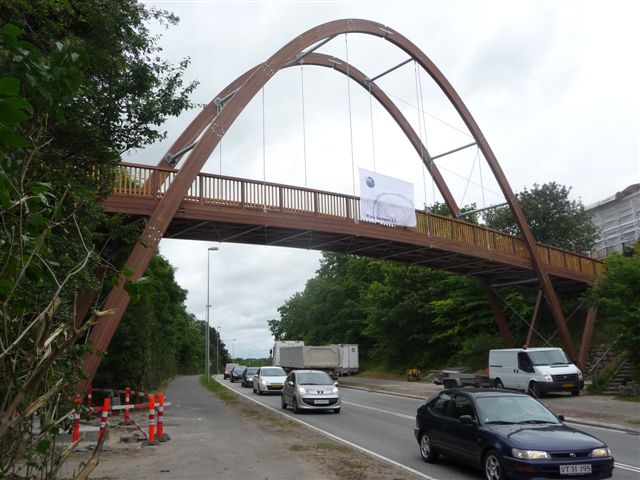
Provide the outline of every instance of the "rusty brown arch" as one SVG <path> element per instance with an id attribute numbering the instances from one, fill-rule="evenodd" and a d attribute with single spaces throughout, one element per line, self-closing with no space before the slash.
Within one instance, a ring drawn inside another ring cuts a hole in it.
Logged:
<path id="1" fill-rule="evenodd" d="M 399 32 L 373 21 L 357 19 L 344 19 L 329 22 L 313 28 L 301 34 L 281 48 L 265 62 L 241 76 L 231 85 L 240 85 L 238 90 L 224 108 L 215 115 L 208 128 L 202 135 L 150 218 L 139 240 L 134 247 L 125 265 L 133 274 L 130 278 L 139 278 L 144 272 L 189 187 L 227 130 L 255 94 L 281 69 L 298 61 L 297 55 L 319 42 L 343 33 L 361 33 L 380 37 L 399 47 L 418 63 L 433 79 L 450 101 L 467 126 L 493 173 L 517 222 L 530 255 L 532 265 L 539 279 L 542 291 L 552 312 L 566 352 L 572 360 L 576 357 L 566 322 L 548 273 L 540 257 L 535 241 L 513 192 L 494 154 L 479 127 L 455 90 L 442 73 L 424 53 Z M 124 289 L 124 278 L 119 283 L 110 293 L 105 303 L 104 309 L 115 309 L 116 313 L 110 317 L 104 317 L 92 330 L 90 340 L 95 350 L 99 352 L 106 350 L 130 299 Z M 88 382 L 93 378 L 100 362 L 100 355 L 85 355 L 83 368 Z M 174 147 L 182 148 L 188 140 L 194 138 L 197 127 L 193 122 L 179 138 Z M 198 117 L 209 115 L 216 105 L 209 104 Z"/>

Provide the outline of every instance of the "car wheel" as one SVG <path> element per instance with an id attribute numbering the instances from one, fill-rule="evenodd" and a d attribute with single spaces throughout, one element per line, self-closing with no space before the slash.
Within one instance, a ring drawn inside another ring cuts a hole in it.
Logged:
<path id="1" fill-rule="evenodd" d="M 435 450 L 432 445 L 430 438 L 426 432 L 422 432 L 420 436 L 420 453 L 422 458 L 425 462 L 432 463 L 438 460 L 439 454 Z"/>
<path id="2" fill-rule="evenodd" d="M 528 392 L 531 396 L 535 398 L 539 398 L 541 397 L 541 393 L 540 388 L 536 382 L 531 382 L 529 385 Z"/>
<path id="3" fill-rule="evenodd" d="M 497 389 L 504 389 L 504 386 L 501 380 L 499 378 L 495 380 L 494 387 Z"/>
<path id="4" fill-rule="evenodd" d="M 263 392 L 259 386 L 258 389 L 258 395 L 261 395 L 259 396 L 263 395 Z"/>
<path id="5" fill-rule="evenodd" d="M 572 392 L 571 390 L 571 395 L 574 396 L 579 396 L 580 392 L 580 390 L 573 390 Z"/>
<path id="6" fill-rule="evenodd" d="M 292 410 L 295 414 L 299 413 L 299 410 L 296 398 L 294 395 L 292 402 Z"/>
<path id="7" fill-rule="evenodd" d="M 339 414 L 341 410 L 340 408 L 335 408 L 334 410 L 333 408 L 333 413 L 335 414 Z"/>
<path id="8" fill-rule="evenodd" d="M 287 409 L 287 405 L 285 401 L 284 396 L 282 396 L 281 399 L 281 408 L 286 410 Z"/>
<path id="9" fill-rule="evenodd" d="M 507 478 L 504 469 L 501 457 L 499 455 L 495 450 L 489 450 L 485 456 L 483 462 L 484 472 L 484 476 L 485 480 L 504 480 Z"/>

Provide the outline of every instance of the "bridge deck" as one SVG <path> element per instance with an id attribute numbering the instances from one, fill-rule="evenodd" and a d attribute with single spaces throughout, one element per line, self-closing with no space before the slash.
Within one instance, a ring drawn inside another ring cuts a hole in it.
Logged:
<path id="1" fill-rule="evenodd" d="M 200 174 L 191 186 L 164 238 L 176 238 L 282 246 L 347 253 L 431 267 L 484 278 L 495 284 L 517 282 L 538 284 L 523 240 L 485 227 L 417 210 L 417 228 L 391 227 L 359 220 L 359 198 L 351 196 L 265 182 L 207 174 Z M 107 212 L 149 217 L 178 171 L 133 164 L 122 164 L 117 172 L 113 194 L 103 204 Z M 560 291 L 585 289 L 604 268 L 601 261 L 560 249 L 538 244 L 540 255 L 548 267 L 555 287 Z"/>

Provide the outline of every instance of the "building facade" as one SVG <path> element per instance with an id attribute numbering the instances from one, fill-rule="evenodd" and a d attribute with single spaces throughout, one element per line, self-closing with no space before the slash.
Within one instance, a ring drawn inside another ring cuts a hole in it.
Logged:
<path id="1" fill-rule="evenodd" d="M 603 258 L 615 252 L 622 253 L 624 246 L 631 246 L 639 240 L 640 236 L 640 183 L 630 186 L 610 197 L 585 207 L 585 211 L 591 215 L 592 222 L 598 229 L 599 236 L 592 253 L 595 258 Z"/>

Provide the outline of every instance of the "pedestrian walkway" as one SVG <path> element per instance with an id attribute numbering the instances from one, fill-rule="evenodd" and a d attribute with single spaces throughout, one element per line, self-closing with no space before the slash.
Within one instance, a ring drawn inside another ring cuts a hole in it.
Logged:
<path id="1" fill-rule="evenodd" d="M 559 393 L 545 396 L 539 400 L 555 413 L 565 415 L 566 419 L 573 422 L 599 426 L 606 426 L 640 433 L 640 403 L 636 402 L 619 400 L 612 396 L 592 395 L 582 394 L 576 398 L 567 394 Z M 341 387 L 349 387 L 424 398 L 443 389 L 443 387 L 429 382 L 409 382 L 401 378 L 383 379 L 358 375 L 339 378 Z"/>

